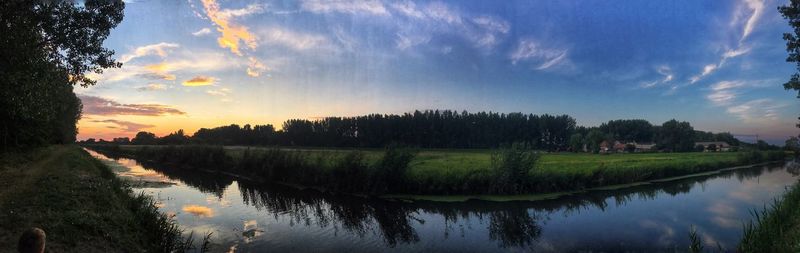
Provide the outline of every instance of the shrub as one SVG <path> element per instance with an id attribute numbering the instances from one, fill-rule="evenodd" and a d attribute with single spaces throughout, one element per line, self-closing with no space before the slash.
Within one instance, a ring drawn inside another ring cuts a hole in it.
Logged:
<path id="1" fill-rule="evenodd" d="M 492 162 L 496 174 L 492 188 L 494 193 L 510 194 L 523 192 L 527 189 L 526 184 L 529 180 L 528 174 L 534 167 L 540 155 L 519 145 L 515 145 L 510 148 L 505 149 L 493 155 Z"/>
<path id="2" fill-rule="evenodd" d="M 401 192 L 407 177 L 406 173 L 409 164 L 415 155 L 410 149 L 404 148 L 399 148 L 394 146 L 390 146 L 386 150 L 383 157 L 378 162 L 373 170 L 374 172 L 372 176 L 371 185 L 372 192 L 377 194 L 389 192 Z"/>

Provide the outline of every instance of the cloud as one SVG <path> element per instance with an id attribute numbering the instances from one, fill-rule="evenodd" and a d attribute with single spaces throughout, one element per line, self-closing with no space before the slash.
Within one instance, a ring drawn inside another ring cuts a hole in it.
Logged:
<path id="1" fill-rule="evenodd" d="M 511 53 L 510 58 L 512 64 L 516 64 L 520 62 L 532 62 L 538 64 L 535 69 L 540 70 L 544 70 L 558 65 L 566 61 L 567 50 L 561 49 L 550 48 L 542 46 L 536 41 L 529 39 L 521 39 L 519 42 L 515 50 Z"/>
<path id="2" fill-rule="evenodd" d="M 268 68 L 257 59 L 254 57 L 249 57 L 249 61 L 248 66 L 246 70 L 247 75 L 253 77 L 257 77 L 261 75 L 261 73 L 268 70 Z"/>
<path id="3" fill-rule="evenodd" d="M 214 215 L 214 211 L 210 208 L 205 206 L 195 205 L 186 205 L 182 207 L 183 211 L 196 216 L 199 217 L 206 217 L 206 218 L 215 216 Z"/>
<path id="4" fill-rule="evenodd" d="M 334 46 L 329 41 L 326 37 L 316 34 L 302 33 L 293 31 L 278 27 L 265 28 L 259 33 L 265 43 L 279 46 L 296 51 L 317 50 L 335 50 Z"/>
<path id="5" fill-rule="evenodd" d="M 749 101 L 738 105 L 732 106 L 727 108 L 727 112 L 736 116 L 745 122 L 753 122 L 758 123 L 766 121 L 773 121 L 778 120 L 778 110 L 786 106 L 785 105 L 781 105 L 774 102 L 773 100 L 764 98 L 765 99 L 758 99 Z"/>
<path id="6" fill-rule="evenodd" d="M 142 57 L 150 55 L 156 55 L 162 58 L 166 57 L 169 49 L 178 48 L 179 44 L 162 42 L 161 43 L 142 46 L 135 49 L 131 52 L 120 57 L 120 62 L 125 63 L 130 61 L 136 58 Z"/>
<path id="7" fill-rule="evenodd" d="M 756 23 L 760 18 L 763 13 L 765 6 L 763 0 L 747 0 L 743 1 L 746 3 L 748 9 L 750 9 L 751 13 L 750 17 L 747 20 L 744 26 L 742 34 L 740 41 L 746 39 L 752 32 L 754 28 Z"/>
<path id="8" fill-rule="evenodd" d="M 733 103 L 739 94 L 741 94 L 740 89 L 751 88 L 761 88 L 770 86 L 775 82 L 772 80 L 759 80 L 749 81 L 738 80 L 734 81 L 720 81 L 710 86 L 711 92 L 706 98 L 715 105 L 720 106 L 729 105 Z"/>
<path id="9" fill-rule="evenodd" d="M 195 87 L 196 86 L 206 86 L 214 84 L 216 80 L 215 78 L 206 76 L 197 76 L 193 78 L 182 82 L 183 86 Z"/>
<path id="10" fill-rule="evenodd" d="M 154 104 L 122 104 L 112 100 L 95 96 L 83 95 L 78 95 L 82 102 L 83 106 L 83 113 L 89 115 L 128 115 L 151 116 L 174 115 L 185 115 L 186 113 L 166 105 Z"/>
<path id="11" fill-rule="evenodd" d="M 389 16 L 390 14 L 382 2 L 375 0 L 305 0 L 301 2 L 301 9 L 315 13 L 335 13 L 333 12 L 352 14 L 364 14 L 382 16 Z"/>
<path id="12" fill-rule="evenodd" d="M 510 23 L 503 19 L 487 15 L 465 15 L 458 10 L 440 2 L 432 2 L 423 6 L 419 6 L 413 2 L 405 1 L 403 2 L 395 2 L 390 5 L 392 11 L 406 19 L 396 19 L 394 23 L 400 28 L 396 35 L 395 44 L 398 49 L 404 50 L 419 45 L 426 44 L 432 40 L 436 34 L 445 34 L 459 36 L 471 43 L 475 48 L 491 49 L 502 41 L 505 35 L 509 33 L 511 27 Z"/>
<path id="13" fill-rule="evenodd" d="M 421 11 L 418 10 L 415 3 L 410 1 L 398 1 L 391 4 L 391 7 L 403 15 L 409 17 L 419 19 L 425 18 L 425 14 Z"/>
<path id="14" fill-rule="evenodd" d="M 188 70 L 195 72 L 205 72 L 222 70 L 241 66 L 245 63 L 241 59 L 229 57 L 222 53 L 218 52 L 211 52 L 200 50 L 187 50 L 175 51 L 169 58 L 171 59 L 156 63 L 132 63 L 124 64 L 122 68 L 114 69 L 108 69 L 102 74 L 89 73 L 92 79 L 107 82 L 117 82 L 135 78 L 139 78 L 151 80 L 177 80 L 176 72 Z"/>
<path id="15" fill-rule="evenodd" d="M 226 88 L 221 88 L 219 89 L 206 91 L 206 93 L 213 96 L 217 96 L 224 97 L 230 95 L 231 91 L 230 89 Z"/>
<path id="16" fill-rule="evenodd" d="M 203 28 L 197 31 L 192 33 L 193 36 L 202 36 L 207 35 L 211 33 L 211 30 L 208 28 Z"/>
<path id="17" fill-rule="evenodd" d="M 707 97 L 710 101 L 716 105 L 727 105 L 731 103 L 737 96 L 737 94 L 731 91 L 727 90 L 716 90 L 708 95 Z"/>
<path id="18" fill-rule="evenodd" d="M 659 85 L 664 84 L 671 82 L 674 78 L 674 75 L 671 68 L 667 65 L 663 65 L 656 68 L 656 72 L 659 74 L 663 76 L 663 78 L 659 80 L 656 80 L 647 82 L 643 82 L 640 86 L 642 88 L 651 88 Z"/>
<path id="19" fill-rule="evenodd" d="M 242 56 L 242 53 L 239 46 L 240 42 L 245 44 L 249 48 L 254 50 L 257 46 L 257 40 L 256 36 L 250 33 L 248 27 L 236 23 L 231 20 L 234 17 L 239 17 L 255 13 L 256 13 L 262 9 L 259 7 L 251 7 L 252 5 L 240 10 L 221 9 L 215 0 L 202 0 L 202 3 L 208 18 L 217 26 L 217 30 L 222 34 L 218 39 L 218 43 L 220 47 L 230 49 L 232 53 Z"/>
<path id="20" fill-rule="evenodd" d="M 765 7 L 763 0 L 744 0 L 736 10 L 730 25 L 737 29 L 741 29 L 741 34 L 736 42 L 735 41 L 736 46 L 728 49 L 722 54 L 718 62 L 719 63 L 705 65 L 701 73 L 690 78 L 690 83 L 693 84 L 701 80 L 715 71 L 723 67 L 727 60 L 746 54 L 750 51 L 750 47 L 746 46 L 744 42 L 753 31 L 756 24 L 762 15 Z M 741 23 L 741 17 L 750 15 L 742 25 Z"/>
<path id="21" fill-rule="evenodd" d="M 166 86 L 162 84 L 155 83 L 151 83 L 144 86 L 141 86 L 136 88 L 137 91 L 150 91 L 165 90 L 166 88 Z"/>
<path id="22" fill-rule="evenodd" d="M 101 123 L 105 123 L 114 124 L 109 128 L 119 129 L 124 132 L 128 132 L 130 133 L 134 132 L 138 132 L 142 129 L 155 127 L 155 125 L 143 124 L 136 123 L 128 121 L 117 120 L 111 119 L 107 119 L 105 120 L 92 120 L 91 122 Z"/>

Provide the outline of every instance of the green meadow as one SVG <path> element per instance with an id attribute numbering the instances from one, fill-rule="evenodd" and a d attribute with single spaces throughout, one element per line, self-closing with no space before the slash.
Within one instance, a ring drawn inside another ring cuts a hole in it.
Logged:
<path id="1" fill-rule="evenodd" d="M 591 188 L 608 187 L 708 172 L 730 167 L 746 165 L 783 159 L 783 153 L 754 151 L 736 152 L 655 153 L 627 153 L 605 154 L 570 153 L 538 153 L 532 165 L 518 165 L 503 163 L 505 150 L 438 149 L 404 150 L 412 154 L 409 159 L 402 161 L 387 159 L 387 151 L 383 149 L 274 148 L 227 146 L 111 146 L 128 155 L 160 162 L 179 164 L 189 169 L 224 170 L 228 172 L 264 180 L 374 194 L 412 194 L 435 195 L 484 194 L 535 194 L 582 190 Z M 514 179 L 518 187 L 514 189 L 495 189 L 503 169 L 515 166 L 528 173 L 515 174 Z M 384 181 L 393 183 L 394 187 L 374 189 Z M 380 174 L 390 169 L 392 176 Z M 354 188 L 352 184 L 365 184 Z M 377 174 L 381 180 L 373 180 Z"/>

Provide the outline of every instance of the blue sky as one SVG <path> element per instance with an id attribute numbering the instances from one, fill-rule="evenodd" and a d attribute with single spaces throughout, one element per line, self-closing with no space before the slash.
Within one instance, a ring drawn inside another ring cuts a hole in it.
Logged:
<path id="1" fill-rule="evenodd" d="M 574 116 L 581 125 L 592 126 L 611 119 L 642 118 L 658 124 L 673 118 L 692 122 L 696 129 L 759 135 L 775 144 L 798 132 L 794 126 L 799 111 L 794 93 L 783 90 L 781 85 L 794 72 L 794 65 L 787 63 L 782 34 L 790 30 L 775 8 L 783 1 L 328 1 L 312 0 L 290 1 L 158 1 L 136 0 L 126 4 L 125 18 L 105 43 L 125 65 L 97 76 L 99 84 L 93 88 L 76 90 L 84 100 L 86 114 L 80 125 L 82 138 L 132 135 L 141 129 L 161 134 L 183 128 L 190 132 L 202 127 L 239 123 L 280 125 L 285 119 L 359 115 L 369 113 L 400 113 L 421 109 L 436 109 L 563 114 Z"/>

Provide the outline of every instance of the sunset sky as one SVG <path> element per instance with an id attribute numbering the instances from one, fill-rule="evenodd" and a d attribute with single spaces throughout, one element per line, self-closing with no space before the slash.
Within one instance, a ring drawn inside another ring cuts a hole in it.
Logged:
<path id="1" fill-rule="evenodd" d="M 105 43 L 124 66 L 97 76 L 97 86 L 75 89 L 85 106 L 78 139 L 130 136 L 141 130 L 162 135 L 182 128 L 190 134 L 199 128 L 232 124 L 272 124 L 279 128 L 284 119 L 358 115 L 372 113 L 398 113 L 427 109 L 565 114 L 575 117 L 579 125 L 594 126 L 611 119 L 640 118 L 659 124 L 672 118 L 691 122 L 696 129 L 758 135 L 776 144 L 799 132 L 794 126 L 800 111 L 795 94 L 781 87 L 795 69 L 787 62 L 782 34 L 790 29 L 775 8 L 784 1 L 583 1 L 579 3 L 562 1 L 235 1 L 195 0 L 183 1 L 127 0 L 124 19 Z"/>

